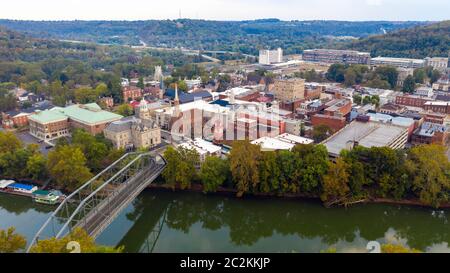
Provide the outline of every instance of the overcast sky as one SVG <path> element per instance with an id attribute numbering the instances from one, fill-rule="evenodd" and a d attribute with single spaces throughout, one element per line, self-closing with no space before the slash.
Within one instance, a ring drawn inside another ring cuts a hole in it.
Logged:
<path id="1" fill-rule="evenodd" d="M 2 0 L 0 4 L 0 19 L 57 20 L 136 20 L 159 19 L 178 19 L 181 11 L 181 17 L 195 19 L 232 20 L 270 18 L 277 18 L 285 20 L 308 20 L 312 19 L 331 20 L 350 20 L 354 21 L 369 20 L 427 20 L 434 21 L 450 19 L 450 0 Z"/>

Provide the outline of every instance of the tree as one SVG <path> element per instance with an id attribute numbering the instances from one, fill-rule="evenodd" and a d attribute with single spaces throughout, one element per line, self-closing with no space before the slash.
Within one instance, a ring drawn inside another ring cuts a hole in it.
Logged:
<path id="1" fill-rule="evenodd" d="M 179 81 L 178 82 L 178 89 L 181 91 L 186 92 L 188 91 L 188 87 L 185 81 L 183 80 Z"/>
<path id="2" fill-rule="evenodd" d="M 345 78 L 345 74 L 346 66 L 342 64 L 334 64 L 330 66 L 326 75 L 327 79 L 331 81 L 340 82 L 344 82 Z"/>
<path id="3" fill-rule="evenodd" d="M 414 70 L 413 75 L 416 83 L 422 84 L 424 83 L 427 76 L 426 70 L 423 68 L 419 68 Z"/>
<path id="4" fill-rule="evenodd" d="M 372 100 L 371 96 L 364 96 L 362 104 L 365 105 L 369 104 L 373 101 Z"/>
<path id="5" fill-rule="evenodd" d="M 4 132 L 0 131 L 0 154 L 2 153 L 9 152 L 13 152 L 22 147 L 22 143 L 21 142 L 13 133 L 9 132 Z"/>
<path id="6" fill-rule="evenodd" d="M 61 187 L 70 191 L 74 190 L 90 179 L 92 175 L 86 165 L 87 160 L 82 151 L 79 147 L 63 145 L 56 148 L 48 154 L 48 159 L 47 166 L 50 176 L 57 186 Z"/>
<path id="7" fill-rule="evenodd" d="M 145 87 L 144 81 L 143 77 L 140 77 L 138 80 L 138 82 L 136 86 L 142 89 L 146 88 Z"/>
<path id="8" fill-rule="evenodd" d="M 408 75 L 405 80 L 404 79 L 402 91 L 406 93 L 413 93 L 415 91 L 415 87 L 416 83 L 414 77 L 410 75 Z"/>
<path id="9" fill-rule="evenodd" d="M 27 162 L 26 167 L 26 171 L 30 177 L 34 180 L 42 180 L 46 178 L 47 178 L 48 174 L 47 169 L 47 161 L 45 157 L 41 154 L 35 154 L 31 156 L 30 156 Z"/>
<path id="10" fill-rule="evenodd" d="M 386 89 L 390 89 L 391 87 L 391 86 L 388 81 L 380 79 L 381 78 L 377 77 L 373 79 L 368 81 L 366 84 L 368 87 L 373 88 Z"/>
<path id="11" fill-rule="evenodd" d="M 436 82 L 440 79 L 442 75 L 440 71 L 435 69 L 434 69 L 431 74 L 430 77 L 430 84 L 432 84 Z"/>
<path id="12" fill-rule="evenodd" d="M 353 97 L 353 102 L 358 105 L 361 105 L 362 101 L 362 99 L 361 95 L 357 94 L 356 93 Z"/>
<path id="13" fill-rule="evenodd" d="M 273 192 L 277 192 L 280 187 L 280 180 L 281 172 L 280 167 L 277 161 L 277 152 L 267 151 L 269 152 L 262 152 L 262 160 L 260 163 L 260 184 L 259 191 L 264 193 Z"/>
<path id="14" fill-rule="evenodd" d="M 95 102 L 98 98 L 99 97 L 96 90 L 95 90 L 91 88 L 79 88 L 74 91 L 75 100 L 79 103 L 84 104 Z"/>
<path id="15" fill-rule="evenodd" d="M 15 234 L 15 227 L 11 227 L 7 229 L 9 230 L 0 230 L 0 253 L 14 253 L 19 251 L 25 249 L 26 245 L 26 240 L 24 236 L 17 234 Z"/>
<path id="16" fill-rule="evenodd" d="M 7 152 L 0 155 L 0 168 L 1 172 L 4 176 L 13 178 L 18 179 L 26 178 L 28 174 L 26 169 L 28 160 L 36 151 L 33 146 L 28 146 L 25 148 L 21 148 L 16 150 L 12 152 Z"/>
<path id="17" fill-rule="evenodd" d="M 233 142 L 231 151 L 229 156 L 230 162 L 230 168 L 234 182 L 236 183 L 236 187 L 238 191 L 238 197 L 240 197 L 251 189 L 255 190 L 259 184 L 260 180 L 259 173 L 259 166 L 261 157 L 260 146 L 251 144 L 249 141 L 243 140 L 239 140 Z"/>
<path id="18" fill-rule="evenodd" d="M 349 87 L 350 86 L 352 86 L 356 84 L 356 76 L 357 78 L 356 72 L 352 69 L 347 69 L 347 71 L 345 73 L 345 85 Z"/>
<path id="19" fill-rule="evenodd" d="M 217 191 L 218 187 L 222 186 L 225 183 L 229 176 L 229 165 L 227 160 L 224 160 L 217 157 L 207 157 L 201 167 L 200 173 L 200 177 L 203 186 L 203 190 L 205 193 L 209 192 L 213 192 Z"/>
<path id="20" fill-rule="evenodd" d="M 79 244 L 81 253 L 119 253 L 123 252 L 124 247 L 112 248 L 114 247 L 101 246 L 96 244 L 94 238 L 90 237 L 87 232 L 80 228 L 75 228 L 71 233 L 64 237 L 60 239 L 52 238 L 43 240 L 39 240 L 30 250 L 31 253 L 69 253 L 74 249 L 70 249 L 69 242 L 75 242 Z"/>
<path id="21" fill-rule="evenodd" d="M 315 126 L 313 129 L 313 138 L 316 143 L 319 143 L 323 141 L 332 135 L 333 131 L 330 127 L 324 124 L 322 124 Z"/>
<path id="22" fill-rule="evenodd" d="M 450 182 L 450 164 L 446 155 L 445 147 L 432 144 L 434 145 L 425 145 L 414 147 L 409 151 L 406 162 L 406 167 L 409 178 L 413 184 L 413 190 L 423 203 L 437 207 L 444 202 L 449 202 Z"/>
<path id="23" fill-rule="evenodd" d="M 133 109 L 129 104 L 125 103 L 118 106 L 116 111 L 117 113 L 118 114 L 126 117 L 131 116 L 134 114 L 134 110 Z"/>
<path id="24" fill-rule="evenodd" d="M 291 150 L 294 155 L 294 169 L 293 182 L 297 182 L 299 190 L 304 193 L 309 193 L 317 196 L 320 192 L 320 188 L 322 184 L 324 175 L 327 173 L 328 167 L 328 151 L 324 145 L 314 145 L 311 144 L 307 145 L 297 145 Z"/>
<path id="25" fill-rule="evenodd" d="M 335 164 L 329 162 L 329 166 L 327 174 L 323 177 L 323 191 L 321 195 L 322 201 L 330 201 L 339 200 L 347 196 L 350 191 L 349 184 L 349 167 L 347 163 L 342 158 L 338 158 Z"/>
<path id="26" fill-rule="evenodd" d="M 420 251 L 416 249 L 412 249 L 401 245 L 387 244 L 383 244 L 381 247 L 381 252 L 384 253 L 421 253 Z"/>
<path id="27" fill-rule="evenodd" d="M 87 166 L 92 170 L 98 171 L 104 167 L 102 162 L 107 156 L 109 152 L 108 146 L 105 140 L 93 136 L 84 130 L 82 129 L 76 129 L 72 134 L 72 144 L 78 146 L 82 151 L 87 160 Z"/>
<path id="28" fill-rule="evenodd" d="M 102 82 L 98 84 L 95 88 L 95 92 L 98 97 L 103 96 L 107 94 L 108 94 L 108 86 L 104 83 Z"/>
<path id="29" fill-rule="evenodd" d="M 380 66 L 375 69 L 375 73 L 377 77 L 379 77 L 380 80 L 388 82 L 388 83 L 390 86 L 390 88 L 395 88 L 397 84 L 398 76 L 398 72 L 396 68 L 395 67 L 387 66 Z"/>
<path id="30" fill-rule="evenodd" d="M 370 103 L 376 107 L 377 109 L 380 105 L 380 97 L 377 95 L 375 95 L 371 97 L 371 99 Z"/>
<path id="31" fill-rule="evenodd" d="M 176 149 L 172 147 L 168 147 L 164 153 L 164 158 L 166 159 L 167 163 L 166 167 L 163 172 L 162 175 L 167 184 L 171 186 L 174 190 L 178 184 L 182 189 L 186 189 L 190 188 L 192 181 L 197 177 L 196 170 L 196 166 L 199 165 L 199 154 L 195 150 L 187 149 L 180 147 Z"/>

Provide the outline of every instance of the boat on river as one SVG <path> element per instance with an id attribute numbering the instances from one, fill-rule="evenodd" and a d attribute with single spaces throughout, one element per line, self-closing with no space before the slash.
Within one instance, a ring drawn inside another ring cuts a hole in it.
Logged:
<path id="1" fill-rule="evenodd" d="M 33 185 L 23 184 L 17 183 L 13 180 L 0 180 L 0 192 L 8 194 L 23 196 L 33 198 L 31 199 L 37 203 L 49 205 L 55 205 L 61 202 L 65 199 L 65 195 L 58 191 L 53 190 L 51 191 L 39 190 L 37 186 Z"/>
<path id="2" fill-rule="evenodd" d="M 34 192 L 32 197 L 34 202 L 35 201 L 37 203 L 49 205 L 55 205 L 61 202 L 62 200 L 62 196 L 53 191 L 38 190 Z"/>

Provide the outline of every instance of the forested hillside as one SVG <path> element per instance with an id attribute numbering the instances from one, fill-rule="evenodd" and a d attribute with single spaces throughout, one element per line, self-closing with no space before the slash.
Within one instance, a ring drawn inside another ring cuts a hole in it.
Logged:
<path id="1" fill-rule="evenodd" d="M 113 96 L 117 103 L 122 99 L 121 92 L 120 78 L 129 76 L 131 72 L 136 72 L 140 75 L 146 76 L 153 74 L 155 65 L 172 65 L 179 67 L 203 60 L 197 56 L 188 56 L 178 51 L 157 51 L 149 50 L 137 52 L 126 46 L 107 46 L 94 44 L 63 42 L 57 40 L 32 38 L 26 35 L 5 29 L 0 27 L 0 111 L 9 110 L 15 107 L 15 99 L 8 94 L 8 90 L 20 86 L 38 94 L 44 94 L 53 98 L 53 102 L 58 105 L 63 105 L 68 101 L 92 101 L 100 95 L 105 96 Z"/>
<path id="2" fill-rule="evenodd" d="M 334 21 L 281 21 L 277 19 L 269 19 L 250 21 L 214 21 L 182 19 L 178 20 L 123 21 L 26 21 L 0 20 L 0 25 L 38 37 L 88 41 L 92 42 L 114 44 L 125 44 L 136 45 L 143 41 L 149 45 L 159 47 L 183 47 L 193 49 L 218 50 L 227 50 L 256 55 L 260 48 L 271 47 L 269 48 L 281 47 L 285 49 L 286 53 L 301 53 L 304 49 L 329 46 L 341 41 L 342 37 L 362 37 L 425 24 L 424 22 L 356 22 Z"/>
<path id="3" fill-rule="evenodd" d="M 450 51 L 450 21 L 445 21 L 425 26 L 419 26 L 407 29 L 400 30 L 384 35 L 373 36 L 355 41 L 349 44 L 339 46 L 342 48 L 351 48 L 356 50 L 367 51 L 371 52 L 372 56 L 408 57 L 413 58 L 424 58 L 428 56 L 438 56 L 447 57 Z"/>

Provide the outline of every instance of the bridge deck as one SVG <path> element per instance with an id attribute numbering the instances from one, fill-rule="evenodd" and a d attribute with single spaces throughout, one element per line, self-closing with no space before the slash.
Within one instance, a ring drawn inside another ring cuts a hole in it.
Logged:
<path id="1" fill-rule="evenodd" d="M 114 195 L 109 197 L 104 200 L 97 206 L 89 212 L 87 216 L 82 219 L 77 226 L 86 230 L 90 236 L 96 238 L 118 215 L 122 210 L 126 207 L 150 184 L 158 177 L 164 168 L 165 167 L 154 163 L 153 165 L 146 169 L 141 171 L 137 174 L 129 179 L 114 191 Z"/>

